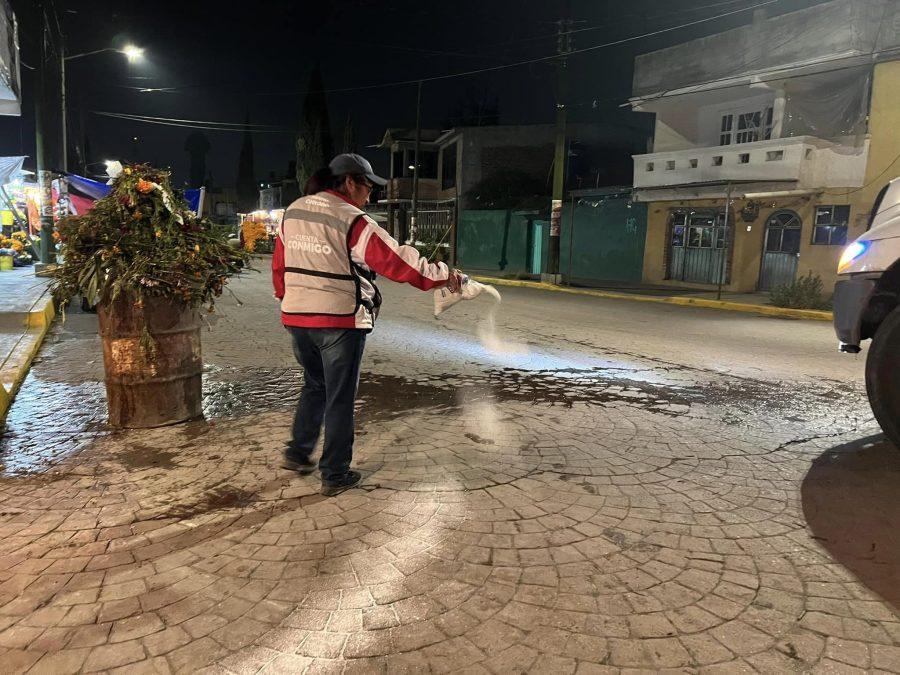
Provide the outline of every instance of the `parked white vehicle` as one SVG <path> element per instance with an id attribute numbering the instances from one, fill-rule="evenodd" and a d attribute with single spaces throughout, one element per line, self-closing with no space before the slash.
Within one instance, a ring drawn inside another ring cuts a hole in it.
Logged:
<path id="1" fill-rule="evenodd" d="M 875 416 L 888 437 L 900 448 L 900 178 L 895 178 L 882 189 L 873 207 L 867 232 L 846 248 L 839 263 L 838 272 L 840 276 L 834 295 L 834 324 L 843 352 L 859 353 L 862 340 L 872 339 L 866 362 L 866 384 L 868 396 Z"/>

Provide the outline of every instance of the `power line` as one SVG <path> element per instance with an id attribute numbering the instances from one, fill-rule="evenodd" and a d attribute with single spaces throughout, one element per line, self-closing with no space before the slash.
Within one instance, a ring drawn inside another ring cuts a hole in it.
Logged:
<path id="1" fill-rule="evenodd" d="M 366 90 L 418 84 L 419 81 L 428 82 L 464 77 L 516 67 L 555 60 L 559 58 L 558 54 L 535 58 L 513 63 L 443 75 L 366 86 L 331 89 L 323 90 L 323 93 L 335 93 Z M 766 0 L 765 2 L 701 19 L 654 31 L 568 52 L 566 56 L 594 51 L 606 47 L 614 46 L 715 20 L 777 3 L 782 0 Z M 299 92 L 268 92 L 255 95 L 295 95 Z"/>
<path id="2" fill-rule="evenodd" d="M 131 117 L 157 121 L 190 123 L 195 123 L 213 125 L 218 125 L 228 127 L 239 127 L 242 129 L 246 127 L 257 128 L 267 128 L 272 129 L 285 130 L 285 127 L 278 125 L 274 125 L 250 123 L 238 123 L 214 121 L 185 119 L 178 118 L 158 117 L 151 116 L 107 111 L 91 111 L 100 114 L 105 114 L 126 117 Z"/>
<path id="3" fill-rule="evenodd" d="M 538 63 L 557 60 L 560 55 L 553 55 L 535 58 L 512 63 L 455 73 L 367 86 L 324 90 L 323 93 L 335 93 L 345 91 L 354 91 L 416 84 L 420 81 L 431 82 L 470 76 Z M 574 50 L 567 52 L 566 56 L 594 51 L 600 49 L 646 38 L 719 19 L 729 16 L 778 3 L 782 0 L 767 0 L 758 4 L 670 27 L 593 46 Z"/>
<path id="4" fill-rule="evenodd" d="M 164 121 L 135 116 L 99 111 L 90 111 L 94 114 L 111 118 L 134 122 L 184 128 L 243 133 L 245 132 L 254 134 L 265 133 L 286 133 L 295 134 L 295 130 L 285 129 L 261 129 L 251 128 L 245 129 L 232 127 L 212 126 L 208 124 L 204 124 L 201 120 L 199 124 Z"/>
<path id="5" fill-rule="evenodd" d="M 742 82 L 705 89 L 708 85 L 714 84 L 717 80 L 713 80 L 689 87 L 682 90 L 667 90 L 651 96 L 641 97 L 633 97 L 641 104 L 662 99 L 669 91 L 676 91 L 675 97 L 700 91 L 718 91 L 736 88 L 744 88 L 748 86 L 747 82 Z M 767 77 L 753 79 L 754 84 L 770 82 L 785 79 L 787 76 L 776 74 L 792 71 L 804 66 L 790 65 L 766 71 Z M 860 62 L 847 65 L 815 71 L 805 76 L 812 76 L 856 69 L 871 65 L 871 62 Z M 863 55 L 868 58 L 883 54 L 896 53 L 900 52 L 900 48 L 896 47 L 869 53 L 871 54 Z M 843 61 L 853 57 L 841 56 L 821 60 L 811 65 Z M 737 75 L 725 76 L 728 77 L 737 77 Z M 623 106 L 628 105 L 627 101 Z"/>
<path id="6" fill-rule="evenodd" d="M 557 54 L 512 63 L 412 80 L 405 80 L 379 84 L 322 90 L 322 93 L 337 93 L 403 86 L 425 82 L 430 82 L 465 77 L 527 65 L 555 60 L 559 58 Z M 665 28 L 571 51 L 566 56 L 585 53 L 674 31 L 778 3 L 781 0 L 765 0 L 764 2 Z M 103 111 L 91 111 L 99 115 L 151 124 L 222 131 L 240 131 L 244 129 L 225 127 L 216 125 L 234 125 L 234 123 L 221 123 L 198 120 L 179 120 L 175 118 L 156 118 Z M 249 129 L 253 133 L 288 133 L 290 130 L 264 129 Z M 255 95 L 296 95 L 307 92 L 269 92 Z"/>
<path id="7" fill-rule="evenodd" d="M 413 85 L 417 85 L 419 81 L 430 82 L 465 77 L 550 61 L 554 61 L 560 57 L 557 53 L 547 56 L 534 58 L 510 63 L 435 76 L 360 86 L 325 89 L 318 93 L 343 93 Z M 771 5 L 776 4 L 782 0 L 766 0 L 755 4 L 669 27 L 592 46 L 570 51 L 566 56 L 585 53 L 623 44 L 701 24 Z M 308 91 L 278 91 L 274 92 L 255 92 L 254 96 L 297 96 L 309 93 Z M 167 90 L 214 87 L 219 85 L 198 84 L 160 88 Z M 581 29 L 577 29 L 573 32 L 602 28 L 606 26 L 598 26 Z M 724 2 L 707 6 L 714 7 L 734 2 Z"/>
<path id="8" fill-rule="evenodd" d="M 664 97 L 671 91 L 679 91 L 678 95 L 689 93 L 696 91 L 701 90 L 706 86 L 720 80 L 738 76 L 747 72 L 748 67 L 758 63 L 763 59 L 768 57 L 771 52 L 788 44 L 796 41 L 796 36 L 792 35 L 789 38 L 779 44 L 767 46 L 767 51 L 751 61 L 739 64 L 728 74 L 720 76 L 714 80 L 709 80 L 705 82 L 678 90 L 679 89 L 667 89 L 655 94 L 651 97 L 635 97 L 647 100 L 654 100 Z M 770 73 L 794 69 L 796 65 L 791 65 L 777 69 L 766 71 Z M 821 38 L 826 40 L 841 30 L 841 26 Z M 817 62 L 820 63 L 835 60 L 841 60 L 847 57 L 839 56 L 835 58 Z M 723 87 L 719 87 L 716 89 L 725 89 L 734 86 L 747 86 L 744 84 L 738 85 L 730 85 Z"/>
<path id="9" fill-rule="evenodd" d="M 735 4 L 745 0 L 724 0 L 726 1 L 706 5 L 698 6 L 670 12 L 666 12 L 652 16 L 642 17 L 642 21 L 651 21 L 672 16 L 679 16 L 697 11 Z M 495 43 L 492 47 L 513 45 L 514 44 L 544 40 L 555 39 L 561 34 L 559 33 L 554 33 L 503 42 Z M 616 21 L 588 27 L 568 30 L 562 32 L 563 35 L 570 35 L 576 33 L 605 29 L 615 25 L 619 25 L 627 22 L 626 21 Z M 749 7 L 745 9 L 753 9 Z"/>

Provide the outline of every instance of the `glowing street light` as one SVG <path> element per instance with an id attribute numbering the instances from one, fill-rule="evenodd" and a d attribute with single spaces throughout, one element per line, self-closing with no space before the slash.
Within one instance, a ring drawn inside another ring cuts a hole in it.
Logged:
<path id="1" fill-rule="evenodd" d="M 144 50 L 134 45 L 129 44 L 124 47 L 121 51 L 127 58 L 129 62 L 133 63 L 141 59 L 143 55 Z"/>
<path id="2" fill-rule="evenodd" d="M 63 170 L 68 171 L 67 157 L 68 153 L 67 140 L 67 125 L 66 118 L 67 114 L 66 101 L 66 62 L 106 52 L 115 52 L 124 54 L 130 63 L 134 63 L 142 59 L 144 49 L 128 43 L 121 49 L 109 47 L 77 54 L 66 54 L 61 49 L 60 68 L 61 102 L 62 134 L 62 156 Z"/>

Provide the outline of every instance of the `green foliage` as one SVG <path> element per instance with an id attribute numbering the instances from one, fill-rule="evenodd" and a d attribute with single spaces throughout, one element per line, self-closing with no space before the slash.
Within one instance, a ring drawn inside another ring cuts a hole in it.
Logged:
<path id="1" fill-rule="evenodd" d="M 248 262 L 246 254 L 229 246 L 222 233 L 209 222 L 194 215 L 180 195 L 173 192 L 168 173 L 145 165 L 128 166 L 115 181 L 109 195 L 97 201 L 85 215 L 65 218 L 58 225 L 64 261 L 54 273 L 53 294 L 63 304 L 79 293 L 92 305 L 111 302 L 124 293 L 139 302 L 150 295 L 173 298 L 192 306 L 208 303 L 211 309 L 216 297 L 220 296 L 228 277 L 238 273 Z"/>
<path id="2" fill-rule="evenodd" d="M 820 277 L 809 272 L 806 276 L 800 278 L 789 284 L 780 285 L 773 290 L 770 295 L 771 304 L 780 307 L 796 309 L 831 310 L 831 300 L 824 297 L 823 290 L 823 283 Z"/>

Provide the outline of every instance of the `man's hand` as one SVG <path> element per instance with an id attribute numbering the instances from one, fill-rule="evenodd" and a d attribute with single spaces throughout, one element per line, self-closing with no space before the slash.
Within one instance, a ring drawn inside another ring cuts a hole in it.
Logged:
<path id="1" fill-rule="evenodd" d="M 448 279 L 447 286 L 448 290 L 452 293 L 457 293 L 460 291 L 463 279 L 463 274 L 457 269 L 450 270 L 450 275 Z"/>

